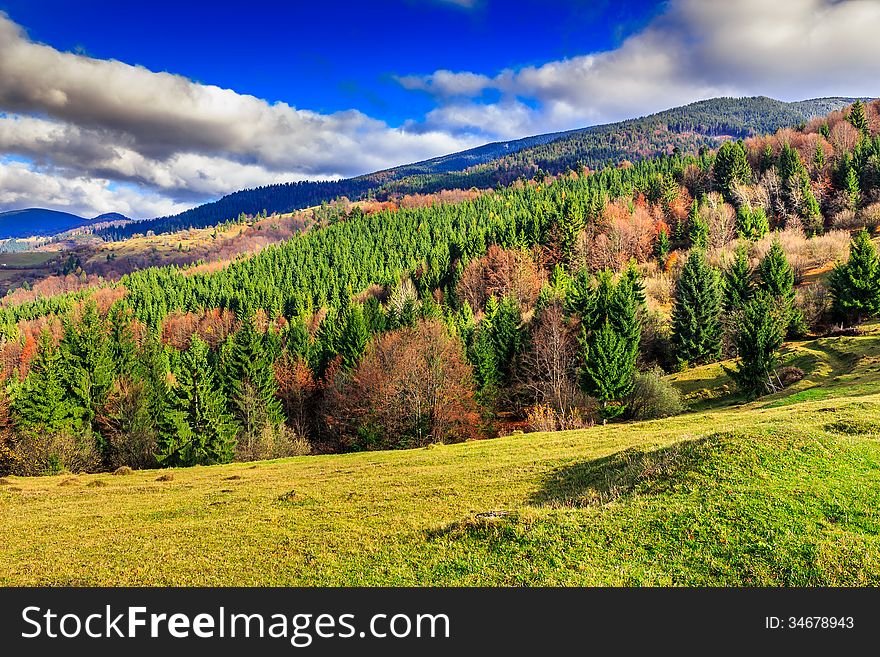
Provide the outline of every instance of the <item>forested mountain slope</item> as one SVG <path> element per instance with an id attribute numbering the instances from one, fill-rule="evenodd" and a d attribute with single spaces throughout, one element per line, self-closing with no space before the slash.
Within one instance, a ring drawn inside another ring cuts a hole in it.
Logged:
<path id="1" fill-rule="evenodd" d="M 371 195 L 381 199 L 391 194 L 423 193 L 447 189 L 476 187 L 489 188 L 543 171 L 553 174 L 580 167 L 598 168 L 609 162 L 616 163 L 672 152 L 695 153 L 702 147 L 716 147 L 723 137 L 742 137 L 773 132 L 780 127 L 794 126 L 849 104 L 853 99 L 827 98 L 788 103 L 764 97 L 749 98 L 721 98 L 698 102 L 642 118 L 561 133 L 553 133 L 511 141 L 494 143 L 457 153 L 339 181 L 286 183 L 239 191 L 180 214 L 97 231 L 105 239 L 120 239 L 150 231 L 158 233 L 216 224 L 243 214 L 252 215 L 262 212 L 282 213 L 319 204 L 344 196 L 352 200 Z"/>

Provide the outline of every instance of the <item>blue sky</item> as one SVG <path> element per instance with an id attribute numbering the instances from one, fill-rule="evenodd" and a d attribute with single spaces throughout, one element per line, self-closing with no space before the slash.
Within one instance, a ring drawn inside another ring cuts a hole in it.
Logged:
<path id="1" fill-rule="evenodd" d="M 424 115 L 434 106 L 428 94 L 407 92 L 392 76 L 427 73 L 440 69 L 467 70 L 486 74 L 613 48 L 657 13 L 660 1 L 615 2 L 607 0 L 530 0 L 460 4 L 449 1 L 385 0 L 325 2 L 214 2 L 207 8 L 196 3 L 165 0 L 146 2 L 104 2 L 97 0 L 0 0 L 0 7 L 34 39 L 64 51 L 77 51 L 99 59 L 116 59 L 158 71 L 171 71 L 202 82 L 324 113 L 355 108 L 395 126 Z"/>
<path id="2" fill-rule="evenodd" d="M 880 96 L 880 3 L 876 0 L 617 0 L 396 0 L 238 3 L 155 0 L 148 2 L 81 0 L 0 0 L 0 211 L 35 206 L 91 215 L 114 211 L 138 218 L 174 213 L 242 188 L 303 179 L 324 180 L 352 176 L 501 140 L 616 121 L 716 96 L 765 95 L 785 100 L 832 96 Z"/>

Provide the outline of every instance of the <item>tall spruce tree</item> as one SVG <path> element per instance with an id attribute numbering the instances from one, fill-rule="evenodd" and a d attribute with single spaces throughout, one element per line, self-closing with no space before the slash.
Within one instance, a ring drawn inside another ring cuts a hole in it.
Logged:
<path id="1" fill-rule="evenodd" d="M 132 312 L 125 304 L 117 302 L 110 309 L 108 314 L 109 330 L 109 339 L 108 348 L 114 371 L 116 375 L 124 375 L 130 373 L 135 365 L 137 354 L 137 344 L 132 326 Z"/>
<path id="2" fill-rule="evenodd" d="M 732 202 L 732 191 L 734 186 L 739 183 L 748 183 L 752 175 L 751 167 L 748 163 L 744 146 L 741 141 L 734 142 L 726 141 L 721 146 L 717 152 L 713 168 L 714 178 L 726 201 Z"/>
<path id="3" fill-rule="evenodd" d="M 704 249 L 708 247 L 709 231 L 709 226 L 705 218 L 699 211 L 699 202 L 695 199 L 692 204 L 688 219 L 688 236 L 691 246 L 698 249 Z"/>
<path id="4" fill-rule="evenodd" d="M 865 111 L 864 103 L 860 100 L 856 100 L 851 107 L 849 114 L 847 118 L 850 124 L 858 130 L 862 136 L 869 137 L 869 126 Z"/>
<path id="5" fill-rule="evenodd" d="M 261 408 L 261 416 L 266 417 L 272 424 L 277 425 L 283 421 L 283 408 L 278 396 L 272 360 L 265 349 L 264 338 L 257 329 L 253 315 L 246 315 L 242 321 L 239 329 L 232 337 L 223 363 L 224 385 L 230 404 L 230 408 L 242 424 L 247 425 L 243 420 L 242 405 L 253 400 L 259 401 Z M 258 430 L 259 428 L 245 426 L 245 430 Z"/>
<path id="6" fill-rule="evenodd" d="M 748 250 L 745 245 L 741 245 L 736 248 L 734 260 L 724 273 L 722 278 L 723 304 L 724 310 L 729 313 L 741 310 L 753 295 L 754 289 L 753 274 L 748 255 Z"/>
<path id="7" fill-rule="evenodd" d="M 635 362 L 630 344 L 625 337 L 617 332 L 607 318 L 599 328 L 587 334 L 584 330 L 581 338 L 582 360 L 581 372 L 583 389 L 595 396 L 602 404 L 601 410 L 603 417 L 610 419 L 618 416 L 625 411 L 625 406 L 621 401 L 632 391 Z"/>
<path id="8" fill-rule="evenodd" d="M 859 323 L 866 318 L 880 313 L 880 266 L 876 249 L 867 231 L 862 229 L 851 241 L 849 260 L 845 263 L 836 263 L 831 275 L 830 286 L 833 303 L 833 311 L 838 320 Z"/>
<path id="9" fill-rule="evenodd" d="M 633 263 L 616 279 L 610 270 L 601 271 L 588 288 L 580 284 L 574 298 L 582 325 L 579 354 L 581 385 L 584 391 L 598 398 L 602 403 L 602 414 L 607 418 L 616 417 L 626 409 L 621 400 L 631 391 L 641 336 L 641 309 L 645 302 L 644 287 L 639 274 Z"/>
<path id="10" fill-rule="evenodd" d="M 114 363 L 110 350 L 109 333 L 106 325 L 99 313 L 95 301 L 86 303 L 79 318 L 67 317 L 64 323 L 64 335 L 58 348 L 66 366 L 66 388 L 69 401 L 74 405 L 84 424 L 96 430 L 95 419 L 98 411 L 105 402 L 114 378 Z"/>
<path id="11" fill-rule="evenodd" d="M 710 362 L 720 357 L 722 345 L 720 320 L 721 294 L 718 272 L 708 265 L 703 251 L 695 249 L 690 254 L 682 270 L 676 290 L 675 302 L 672 315 L 672 341 L 674 353 L 679 362 L 685 365 Z"/>
<path id="12" fill-rule="evenodd" d="M 779 240 L 775 238 L 768 252 L 760 262 L 757 270 L 758 280 L 758 289 L 762 290 L 771 296 L 777 298 L 781 304 L 787 320 L 786 326 L 789 335 L 795 336 L 803 332 L 803 317 L 800 311 L 795 306 L 794 272 L 789 263 Z"/>
<path id="13" fill-rule="evenodd" d="M 345 315 L 343 327 L 340 337 L 339 352 L 342 357 L 343 366 L 349 369 L 354 369 L 364 352 L 370 337 L 370 331 L 366 323 L 361 304 L 352 304 Z"/>
<path id="14" fill-rule="evenodd" d="M 210 365 L 208 345 L 197 336 L 193 336 L 189 349 L 182 354 L 180 366 L 176 372 L 174 385 L 169 386 L 166 393 L 167 401 L 165 411 L 160 419 L 157 461 L 164 466 L 177 466 L 204 465 L 230 462 L 233 456 L 238 428 L 234 419 L 226 409 L 227 401 Z"/>
<path id="15" fill-rule="evenodd" d="M 778 361 L 778 350 L 783 342 L 786 319 L 784 310 L 779 307 L 778 299 L 760 290 L 744 307 L 739 321 L 735 340 L 739 361 L 735 369 L 725 368 L 741 391 L 749 397 L 759 396 L 769 391 L 772 372 Z"/>
<path id="16" fill-rule="evenodd" d="M 26 431 L 52 433 L 76 430 L 81 424 L 81 415 L 77 413 L 67 394 L 66 383 L 68 375 L 67 368 L 61 354 L 47 331 L 42 331 L 36 356 L 24 381 L 14 389 L 12 400 L 12 413 L 19 427 Z"/>

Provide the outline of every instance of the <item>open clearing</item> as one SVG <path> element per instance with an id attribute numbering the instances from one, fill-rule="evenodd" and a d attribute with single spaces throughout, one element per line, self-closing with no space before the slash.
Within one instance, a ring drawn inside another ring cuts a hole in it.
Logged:
<path id="1" fill-rule="evenodd" d="M 806 371 L 807 377 L 788 391 L 744 406 L 731 406 L 729 383 L 720 367 L 697 368 L 673 377 L 700 411 L 665 420 L 612 425 L 581 431 L 526 435 L 415 450 L 295 458 L 276 461 L 162 471 L 0 480 L 0 513 L 6 537 L 0 548 L 0 585 L 878 585 L 880 575 L 880 335 L 868 336 L 825 338 L 788 345 L 786 358 Z"/>

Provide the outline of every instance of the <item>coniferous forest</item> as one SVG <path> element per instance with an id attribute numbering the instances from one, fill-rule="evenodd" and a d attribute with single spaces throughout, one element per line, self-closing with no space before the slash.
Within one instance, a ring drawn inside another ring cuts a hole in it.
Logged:
<path id="1" fill-rule="evenodd" d="M 0 471 L 27 474 L 209 464 L 311 453 L 412 447 L 496 436 L 503 432 L 581 428 L 597 423 L 668 416 L 682 411 L 680 394 L 662 374 L 723 359 L 743 399 L 758 397 L 798 380 L 798 368 L 780 367 L 779 350 L 785 339 L 846 329 L 880 313 L 880 266 L 871 234 L 880 224 L 880 102 L 860 103 L 767 136 L 745 132 L 697 155 L 667 154 L 604 167 L 567 160 L 561 170 L 533 172 L 465 201 L 377 211 L 357 203 L 336 207 L 305 233 L 212 270 L 160 266 L 133 272 L 119 281 L 0 307 L 3 390 L 0 399 Z M 826 284 L 806 279 L 827 262 L 836 262 Z"/>

